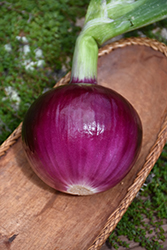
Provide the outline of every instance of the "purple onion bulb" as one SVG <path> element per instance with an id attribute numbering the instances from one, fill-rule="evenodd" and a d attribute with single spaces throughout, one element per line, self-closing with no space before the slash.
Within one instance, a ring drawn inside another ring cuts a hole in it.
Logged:
<path id="1" fill-rule="evenodd" d="M 42 95 L 32 104 L 25 117 L 23 124 L 22 133 L 23 145 L 28 159 L 33 169 L 40 178 L 46 183 L 57 190 L 67 193 L 81 195 L 87 195 L 105 191 L 113 187 L 121 181 L 128 173 L 134 164 L 140 151 L 142 139 L 142 128 L 140 119 L 137 113 L 130 103 L 124 98 L 113 90 L 98 85 L 84 84 L 71 84 L 58 87 Z"/>

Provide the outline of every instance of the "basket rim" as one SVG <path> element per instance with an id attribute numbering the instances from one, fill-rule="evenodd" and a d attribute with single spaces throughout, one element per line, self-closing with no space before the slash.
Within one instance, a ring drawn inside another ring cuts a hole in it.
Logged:
<path id="1" fill-rule="evenodd" d="M 158 159 L 166 143 L 167 137 L 167 115 L 163 123 L 160 131 L 158 135 L 157 134 L 157 139 L 150 151 L 141 170 L 139 172 L 132 185 L 130 186 L 126 195 L 117 208 L 113 213 L 109 216 L 105 225 L 88 250 L 96 250 L 100 248 L 114 229 L 128 208 L 134 198 L 145 181 L 151 170 Z M 165 44 L 158 41 L 154 39 L 142 37 L 133 37 L 129 38 L 125 38 L 115 42 L 108 44 L 101 48 L 99 50 L 98 56 L 100 57 L 111 52 L 116 49 L 121 48 L 132 45 L 137 45 L 146 46 L 151 48 L 162 53 L 167 57 L 167 47 Z M 9 148 L 16 143 L 21 136 L 22 126 L 22 121 L 20 124 L 13 132 L 0 146 L 0 157 L 5 155 Z M 70 79 L 71 73 L 72 72 L 68 72 L 54 87 L 62 85 L 68 83 Z"/>

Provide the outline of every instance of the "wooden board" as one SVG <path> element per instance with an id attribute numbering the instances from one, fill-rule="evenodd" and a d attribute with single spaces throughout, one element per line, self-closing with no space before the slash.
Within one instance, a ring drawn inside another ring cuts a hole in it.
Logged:
<path id="1" fill-rule="evenodd" d="M 105 225 L 106 221 L 119 205 L 127 193 L 128 189 L 133 183 L 138 173 L 142 168 L 149 153 L 156 140 L 167 113 L 167 58 L 162 53 L 146 47 L 134 45 L 116 49 L 112 53 L 106 54 L 100 57 L 98 63 L 98 80 L 100 84 L 114 89 L 120 93 L 131 102 L 138 112 L 141 118 L 143 127 L 143 140 L 142 149 L 138 159 L 133 168 L 123 181 L 113 188 L 103 193 L 84 197 L 73 196 L 61 193 L 50 188 L 39 179 L 30 167 L 25 157 L 22 147 L 21 138 L 0 158 L 0 245 L 0 250 L 38 250 L 85 250 L 90 247 Z"/>

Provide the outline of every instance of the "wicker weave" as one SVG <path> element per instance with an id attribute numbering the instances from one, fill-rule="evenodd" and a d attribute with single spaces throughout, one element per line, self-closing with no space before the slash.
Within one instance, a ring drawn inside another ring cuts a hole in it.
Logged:
<path id="1" fill-rule="evenodd" d="M 117 224 L 121 219 L 123 215 L 126 211 L 134 198 L 145 181 L 150 172 L 160 155 L 166 142 L 167 138 L 167 116 L 162 125 L 161 132 L 157 135 L 157 139 L 154 145 L 151 149 L 149 154 L 146 159 L 145 163 L 135 179 L 133 184 L 130 186 L 126 195 L 115 211 L 111 215 L 108 219 L 104 227 L 99 234 L 92 245 L 88 250 L 95 250 L 99 249 L 106 240 L 112 231 L 113 231 Z M 123 39 L 119 41 L 109 44 L 99 50 L 99 57 L 112 52 L 114 49 L 121 48 L 131 45 L 142 45 L 147 46 L 162 53 L 167 57 L 167 46 L 164 44 L 152 39 L 146 38 L 130 38 L 126 39 Z M 21 134 L 22 122 L 18 127 L 8 138 L 0 147 L 0 156 L 4 155 L 9 148 L 20 138 Z M 70 78 L 70 72 L 55 85 L 57 86 L 69 83 Z"/>

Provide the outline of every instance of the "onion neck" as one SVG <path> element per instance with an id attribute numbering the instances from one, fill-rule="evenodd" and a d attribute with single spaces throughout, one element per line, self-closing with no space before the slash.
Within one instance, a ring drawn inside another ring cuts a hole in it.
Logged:
<path id="1" fill-rule="evenodd" d="M 81 33 L 78 37 L 76 43 L 74 52 L 72 68 L 71 79 L 70 83 L 81 84 L 79 83 L 93 84 L 97 84 L 97 70 L 98 50 L 98 46 L 96 42 L 93 37 L 89 35 L 85 35 Z"/>

